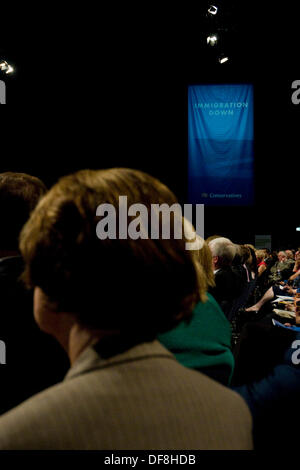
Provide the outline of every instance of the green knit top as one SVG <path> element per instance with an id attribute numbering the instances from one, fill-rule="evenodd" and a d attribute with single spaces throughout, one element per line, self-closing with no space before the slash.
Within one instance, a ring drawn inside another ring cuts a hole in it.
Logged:
<path id="1" fill-rule="evenodd" d="M 225 381 L 229 385 L 232 377 L 234 366 L 234 358 L 231 349 L 231 326 L 215 299 L 208 293 L 206 303 L 199 302 L 196 306 L 193 312 L 193 317 L 189 323 L 182 322 L 174 329 L 158 336 L 158 340 L 171 352 L 182 365 L 211 375 L 209 371 L 216 369 L 222 370 L 225 375 Z"/>

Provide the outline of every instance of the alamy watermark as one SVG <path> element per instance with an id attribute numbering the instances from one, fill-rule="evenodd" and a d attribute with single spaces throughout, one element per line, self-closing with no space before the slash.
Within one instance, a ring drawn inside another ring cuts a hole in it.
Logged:
<path id="1" fill-rule="evenodd" d="M 291 86 L 294 91 L 293 92 L 291 98 L 293 104 L 295 105 L 299 105 L 300 103 L 300 80 L 296 80 L 294 81 L 293 81 Z"/>
<path id="2" fill-rule="evenodd" d="M 5 82 L 4 82 L 0 80 L 0 104 L 6 104 L 6 86 Z"/>
<path id="3" fill-rule="evenodd" d="M 293 364 L 295 365 L 299 365 L 300 363 L 300 340 L 295 340 L 292 345 L 292 349 L 294 349 L 296 350 L 292 355 L 291 359 Z"/>
<path id="4" fill-rule="evenodd" d="M 4 341 L 0 340 L 0 365 L 5 365 L 6 363 L 6 345 Z"/>
<path id="5" fill-rule="evenodd" d="M 146 205 L 139 203 L 133 204 L 128 207 L 127 196 L 119 196 L 119 200 L 118 217 L 115 207 L 109 203 L 100 204 L 97 208 L 96 213 L 101 219 L 97 224 L 96 231 L 97 237 L 102 240 L 109 239 L 130 239 L 134 240 L 141 239 L 172 239 L 181 239 L 184 237 L 186 241 L 185 248 L 188 250 L 197 250 L 201 248 L 203 244 L 204 234 L 204 204 L 197 204 L 195 208 L 196 230 L 192 226 L 193 214 L 193 204 L 184 204 L 183 212 L 180 203 L 174 203 L 171 207 L 167 204 L 151 204 L 150 211 Z M 173 228 L 173 234 L 171 234 L 171 228 Z M 173 222 L 171 224 L 171 215 Z"/>

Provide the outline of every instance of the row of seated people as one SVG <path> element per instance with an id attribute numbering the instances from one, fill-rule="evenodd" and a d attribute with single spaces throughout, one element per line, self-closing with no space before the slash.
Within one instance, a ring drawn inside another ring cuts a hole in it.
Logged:
<path id="1" fill-rule="evenodd" d="M 246 399 L 254 418 L 254 441 L 257 448 L 273 448 L 274 446 L 295 443 L 297 433 L 295 421 L 300 382 L 299 372 L 293 367 L 300 362 L 299 354 L 295 354 L 294 348 L 300 345 L 299 333 L 295 327 L 300 326 L 300 316 L 294 305 L 294 301 L 286 302 L 285 309 L 293 312 L 294 317 L 287 322 L 285 314 L 276 314 L 272 303 L 277 296 L 289 296 L 293 300 L 300 285 L 300 249 L 278 251 L 272 253 L 268 250 L 255 250 L 252 245 L 235 246 L 230 240 L 212 236 L 208 241 L 213 255 L 222 254 L 222 249 L 231 245 L 232 254 L 227 259 L 228 266 L 225 270 L 215 271 L 215 284 L 225 281 L 222 287 L 229 289 L 230 293 L 227 298 L 218 284 L 215 290 L 221 306 L 232 327 L 236 326 L 235 320 L 238 318 L 242 326 L 234 343 L 232 334 L 232 350 L 234 357 L 234 370 L 230 385 Z M 291 414 L 286 413 L 286 403 L 294 410 Z M 251 306 L 251 300 L 258 295 L 262 297 Z M 219 253 L 212 243 L 222 247 Z M 248 256 L 241 256 L 248 248 Z M 233 259 L 234 247 L 238 254 Z M 286 434 L 282 433 L 283 428 L 290 431 Z M 245 281 L 245 270 L 247 274 L 247 281 Z M 276 327 L 272 321 L 277 320 Z M 244 288 L 246 282 L 249 288 Z M 223 271 L 222 276 L 217 275 Z M 263 275 L 264 281 L 260 282 Z"/>
<path id="2" fill-rule="evenodd" d="M 261 298 L 254 304 L 246 309 L 247 312 L 254 312 L 258 313 L 265 304 L 273 299 L 277 296 L 284 295 L 288 296 L 296 294 L 296 290 L 300 287 L 300 249 L 296 250 L 287 250 L 278 252 L 278 261 L 275 262 L 269 272 L 268 280 L 267 284 L 268 288 L 261 291 Z M 263 268 L 262 275 L 267 271 L 267 267 L 264 267 L 264 261 L 260 261 L 263 254 L 263 250 L 258 250 L 257 254 L 258 254 L 261 267 Z"/>
<path id="3" fill-rule="evenodd" d="M 172 205 L 178 201 L 173 193 L 156 179 L 136 170 L 114 169 L 102 171 L 83 171 L 63 178 L 48 191 L 38 179 L 27 175 L 8 173 L 0 175 L 0 212 L 4 223 L 0 243 L 0 288 L 2 303 L 0 322 L 0 338 L 7 347 L 7 362 L 0 365 L 1 383 L 0 449 L 253 449 L 272 446 L 276 442 L 292 442 L 300 383 L 300 369 L 291 361 L 292 345 L 298 333 L 289 330 L 265 367 L 258 367 L 263 358 L 256 354 L 253 375 L 245 373 L 245 365 L 249 364 L 252 349 L 244 341 L 233 350 L 231 324 L 237 311 L 246 305 L 253 293 L 259 274 L 254 247 L 247 245 L 237 245 L 219 235 L 201 241 L 199 250 L 186 251 L 185 240 L 100 240 L 95 236 L 96 210 L 99 203 L 110 201 L 116 204 L 120 195 L 128 195 L 128 203 L 166 203 Z M 269 332 L 275 330 L 268 324 L 255 330 L 270 346 Z M 281 425 L 289 428 L 289 436 L 281 435 Z M 290 416 L 286 412 L 286 403 L 295 411 Z"/>

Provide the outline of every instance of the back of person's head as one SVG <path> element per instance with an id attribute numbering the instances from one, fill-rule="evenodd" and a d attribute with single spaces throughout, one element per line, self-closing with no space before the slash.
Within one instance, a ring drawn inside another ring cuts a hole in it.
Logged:
<path id="1" fill-rule="evenodd" d="M 213 257 L 218 257 L 218 266 L 221 267 L 230 266 L 232 263 L 237 251 L 236 245 L 232 241 L 227 238 L 223 237 L 219 237 L 209 242 L 209 247 L 211 251 Z"/>
<path id="2" fill-rule="evenodd" d="M 208 245 L 212 240 L 214 240 L 218 238 L 223 238 L 222 236 L 218 235 L 213 235 L 209 237 L 205 240 Z"/>
<path id="3" fill-rule="evenodd" d="M 255 249 L 254 245 L 250 244 L 251 243 L 247 243 L 244 245 L 255 251 Z"/>
<path id="4" fill-rule="evenodd" d="M 248 257 L 245 262 L 246 265 L 250 271 L 256 274 L 257 274 L 258 269 L 257 266 L 257 260 L 254 246 L 251 244 L 246 244 L 244 245 L 248 250 Z"/>
<path id="5" fill-rule="evenodd" d="M 39 178 L 23 173 L 6 172 L 0 174 L 0 218 L 1 222 L 0 241 L 0 250 L 18 250 L 18 240 L 20 232 L 23 226 L 28 219 L 30 214 L 38 202 L 42 195 L 44 195 L 47 189 L 43 182 Z"/>
<path id="6" fill-rule="evenodd" d="M 121 211 L 125 210 L 128 221 L 126 227 L 136 219 L 126 212 L 133 204 L 143 204 L 150 211 L 152 204 L 166 204 L 170 206 L 178 202 L 175 195 L 160 181 L 140 171 L 123 168 L 115 168 L 107 170 L 83 170 L 60 179 L 39 203 L 21 233 L 20 248 L 25 261 L 24 279 L 28 287 L 39 287 L 57 313 L 62 312 L 72 313 L 80 324 L 89 328 L 107 331 L 118 331 L 124 336 L 134 336 L 139 342 L 152 340 L 158 333 L 170 329 L 183 319 L 189 319 L 197 302 L 205 299 L 205 278 L 195 252 L 187 250 L 184 237 L 177 239 L 173 234 L 175 219 L 171 218 L 170 239 L 133 238 L 108 235 L 104 240 L 96 237 L 96 228 L 101 218 L 96 213 L 98 205 L 107 204 L 114 208 L 116 234 L 119 234 Z M 127 207 L 122 209 L 119 205 L 119 196 L 127 196 Z M 150 235 L 151 217 L 148 231 Z M 180 224 L 184 223 L 181 216 Z"/>
<path id="7" fill-rule="evenodd" d="M 251 258 L 251 253 L 250 248 L 246 245 L 240 245 L 240 249 L 241 263 L 243 265 L 248 263 L 249 261 L 250 256 Z"/>
<path id="8" fill-rule="evenodd" d="M 242 245 L 235 244 L 236 249 L 236 253 L 232 262 L 232 265 L 235 266 L 239 266 L 244 264 L 243 259 L 243 254 Z"/>

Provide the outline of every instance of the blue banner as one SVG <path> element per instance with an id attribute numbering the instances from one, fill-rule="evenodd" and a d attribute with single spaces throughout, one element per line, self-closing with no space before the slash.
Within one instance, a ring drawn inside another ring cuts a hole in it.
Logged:
<path id="1" fill-rule="evenodd" d="M 253 142 L 254 138 L 253 117 L 253 85 L 200 85 L 188 87 L 188 144 L 189 166 L 188 170 L 189 184 L 189 202 L 210 205 L 253 205 L 254 193 L 253 185 L 254 159 Z"/>

